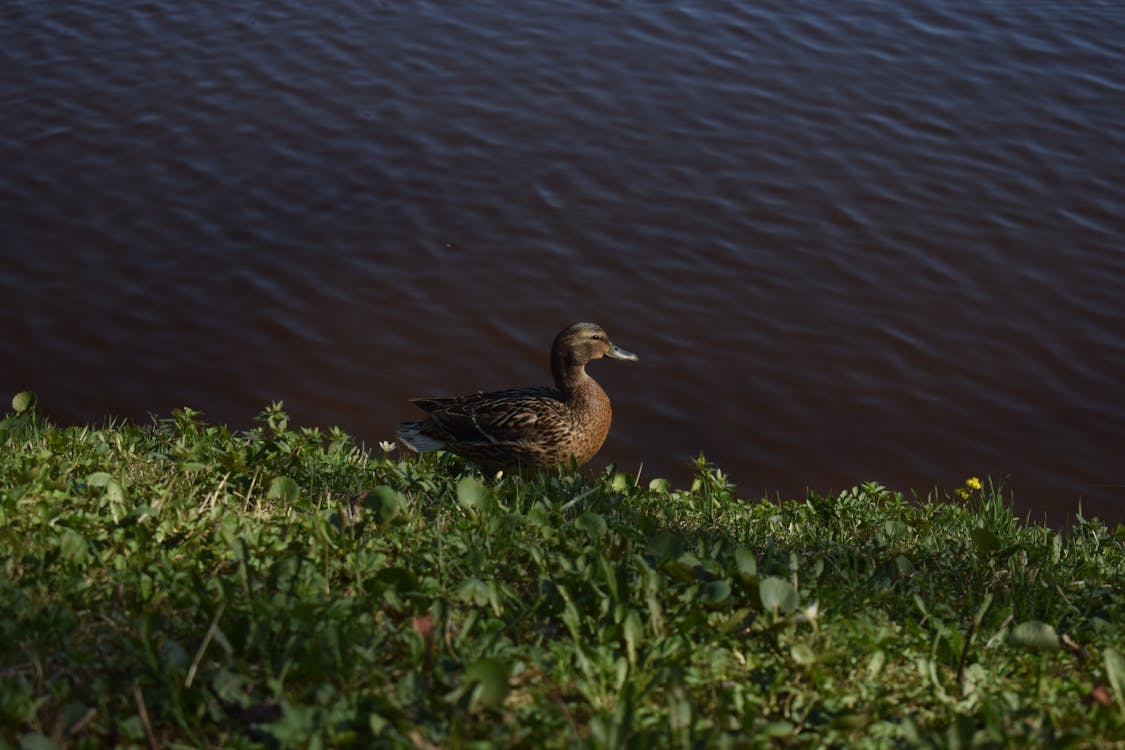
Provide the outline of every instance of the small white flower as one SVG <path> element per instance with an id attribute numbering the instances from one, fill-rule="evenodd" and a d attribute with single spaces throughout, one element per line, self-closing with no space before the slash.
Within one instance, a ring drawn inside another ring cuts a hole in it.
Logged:
<path id="1" fill-rule="evenodd" d="M 811 605 L 801 610 L 797 617 L 797 622 L 810 623 L 814 623 L 816 622 L 819 610 L 819 606 L 818 602 L 813 602 Z"/>
<path id="2" fill-rule="evenodd" d="M 393 452 L 396 448 L 396 444 L 391 441 L 380 441 L 379 446 L 383 451 L 385 453 L 389 453 Z"/>

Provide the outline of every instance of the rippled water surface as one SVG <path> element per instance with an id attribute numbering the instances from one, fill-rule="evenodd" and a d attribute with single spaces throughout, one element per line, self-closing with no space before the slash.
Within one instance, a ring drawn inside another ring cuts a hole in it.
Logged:
<path id="1" fill-rule="evenodd" d="M 701 451 L 727 470 L 744 495 L 838 490 L 871 479 L 902 489 L 953 488 L 968 474 L 1007 477 L 1020 508 L 1061 520 L 1082 502 L 1086 515 L 1125 519 L 1125 11 L 1117 1 L 1072 3 L 921 0 L 850 2 L 700 0 L 676 3 L 591 0 L 244 2 L 225 4 L 9 1 L 0 12 L 0 206 L 0 392 L 35 389 L 47 413 L 60 422 L 100 422 L 108 413 L 142 420 L 185 404 L 242 427 L 269 401 L 281 398 L 301 425 L 342 426 L 368 443 L 389 437 L 398 421 L 418 416 L 406 398 L 546 382 L 550 338 L 573 319 L 595 319 L 641 362 L 596 362 L 590 368 L 615 401 L 615 426 L 597 461 L 685 482 L 690 458 Z"/>

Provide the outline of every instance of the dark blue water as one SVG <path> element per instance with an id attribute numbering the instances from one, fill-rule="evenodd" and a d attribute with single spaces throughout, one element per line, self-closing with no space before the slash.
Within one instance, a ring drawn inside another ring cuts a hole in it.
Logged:
<path id="1" fill-rule="evenodd" d="M 396 422 L 418 416 L 406 398 L 547 382 L 546 350 L 553 335 L 571 320 L 593 319 L 642 361 L 591 366 L 615 403 L 615 425 L 597 462 L 685 482 L 690 458 L 701 451 L 725 468 L 746 496 L 840 490 L 870 479 L 904 490 L 954 489 L 969 474 L 1007 479 L 1021 509 L 1060 520 L 1075 511 L 1125 520 L 1125 11 L 1119 3 L 899 2 L 425 2 L 237 3 L 215 8 L 160 0 L 134 5 L 82 0 L 68 3 L 10 2 L 0 12 L 0 395 L 34 388 L 46 412 L 60 422 L 100 422 L 108 414 L 140 419 L 188 404 L 221 421 L 244 426 L 270 401 L 282 398 L 299 424 L 343 427 L 370 443 L 391 437 Z"/>

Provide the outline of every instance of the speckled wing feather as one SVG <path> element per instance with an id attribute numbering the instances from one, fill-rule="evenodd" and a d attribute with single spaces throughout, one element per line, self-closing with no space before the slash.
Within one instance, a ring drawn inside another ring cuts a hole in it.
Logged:
<path id="1" fill-rule="evenodd" d="M 433 436 L 455 443 L 472 444 L 522 443 L 538 432 L 550 433 L 565 428 L 570 422 L 569 410 L 557 390 L 547 387 L 502 390 L 452 398 L 424 398 L 411 401 L 431 415 L 425 430 L 432 433 L 437 427 L 442 434 Z"/>

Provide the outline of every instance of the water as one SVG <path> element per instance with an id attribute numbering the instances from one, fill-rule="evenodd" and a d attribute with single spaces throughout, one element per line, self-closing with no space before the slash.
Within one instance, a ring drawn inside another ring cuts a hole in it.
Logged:
<path id="1" fill-rule="evenodd" d="M 1125 14 L 1119 3 L 881 2 L 609 1 L 236 3 L 214 8 L 159 0 L 134 5 L 78 0 L 69 3 L 8 2 L 0 23 L 0 238 L 0 395 L 34 388 L 47 414 L 62 423 L 100 422 L 109 414 L 143 420 L 185 404 L 241 427 L 278 398 L 300 425 L 341 426 L 369 443 L 391 437 L 397 421 L 419 417 L 406 398 L 546 383 L 548 342 L 569 321 L 593 319 L 641 361 L 593 363 L 591 369 L 615 402 L 615 425 L 596 463 L 685 482 L 700 451 L 726 469 L 745 496 L 839 490 L 870 479 L 904 490 L 953 489 L 968 475 L 1006 477 L 1020 510 L 1060 521 L 1075 511 L 1125 521 Z"/>

